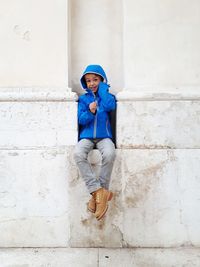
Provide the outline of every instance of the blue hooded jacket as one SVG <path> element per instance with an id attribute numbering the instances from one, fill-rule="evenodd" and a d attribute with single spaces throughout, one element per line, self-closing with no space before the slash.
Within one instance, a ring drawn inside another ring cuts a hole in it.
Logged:
<path id="1" fill-rule="evenodd" d="M 109 112 L 116 108 L 116 101 L 115 96 L 108 92 L 110 87 L 107 83 L 107 78 L 105 73 L 103 69 L 100 65 L 89 65 L 85 70 L 80 80 L 83 87 L 87 92 L 79 97 L 78 108 L 78 116 L 79 130 L 80 128 L 79 135 L 79 140 L 84 138 L 88 139 L 105 138 L 111 138 L 112 140 L 112 135 L 110 122 L 109 117 Z M 95 94 L 87 87 L 85 80 L 84 75 L 89 73 L 93 73 L 101 76 L 103 81 L 99 83 L 98 92 Z M 97 111 L 95 114 L 90 111 L 89 107 L 90 103 L 95 101 L 97 102 Z"/>

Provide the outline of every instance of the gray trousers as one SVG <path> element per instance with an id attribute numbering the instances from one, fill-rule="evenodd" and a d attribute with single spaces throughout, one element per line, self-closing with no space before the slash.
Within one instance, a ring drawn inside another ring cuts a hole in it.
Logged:
<path id="1" fill-rule="evenodd" d="M 108 190 L 109 189 L 110 179 L 113 167 L 113 165 L 115 157 L 115 148 L 114 144 L 111 139 L 107 138 L 103 138 L 105 139 L 92 140 L 88 139 L 81 139 L 77 144 L 75 148 L 74 157 L 76 163 L 80 171 L 82 177 L 85 182 L 87 188 L 89 192 L 90 193 L 91 193 L 97 190 L 102 187 Z M 100 172 L 99 177 L 99 179 L 97 179 L 95 174 L 89 162 L 88 161 L 88 154 L 93 148 L 96 143 L 96 147 L 100 152 L 102 156 L 102 163 Z"/>

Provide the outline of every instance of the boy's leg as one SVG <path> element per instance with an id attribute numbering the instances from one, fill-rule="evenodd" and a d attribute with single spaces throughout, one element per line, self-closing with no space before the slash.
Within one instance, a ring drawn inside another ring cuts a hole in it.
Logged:
<path id="1" fill-rule="evenodd" d="M 115 158 L 115 148 L 114 144 L 111 139 L 107 138 L 100 140 L 96 145 L 100 152 L 102 156 L 102 164 L 100 174 L 99 176 L 100 184 L 102 187 L 108 190 L 109 188 L 110 180 L 113 167 L 113 165 Z"/>
<path id="2" fill-rule="evenodd" d="M 88 187 L 89 193 L 91 193 L 101 188 L 100 182 L 97 180 L 95 175 L 88 161 L 88 153 L 93 149 L 94 145 L 94 144 L 91 140 L 87 139 L 81 139 L 77 144 L 75 148 L 74 157 L 74 158 L 79 169 L 82 177 L 85 182 L 87 189 Z"/>

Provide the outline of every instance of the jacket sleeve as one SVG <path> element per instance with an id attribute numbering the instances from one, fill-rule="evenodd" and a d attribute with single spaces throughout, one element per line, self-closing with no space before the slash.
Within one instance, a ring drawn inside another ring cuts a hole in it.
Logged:
<path id="1" fill-rule="evenodd" d="M 92 121 L 93 119 L 94 121 L 95 116 L 88 108 L 85 102 L 80 98 L 79 97 L 78 108 L 78 123 L 81 125 L 85 125 Z"/>
<path id="2" fill-rule="evenodd" d="M 105 110 L 109 112 L 110 111 L 115 109 L 116 107 L 116 101 L 115 96 L 109 93 L 109 87 L 111 87 L 107 84 L 103 82 L 100 82 L 99 86 L 98 93 L 102 101 L 103 106 Z"/>

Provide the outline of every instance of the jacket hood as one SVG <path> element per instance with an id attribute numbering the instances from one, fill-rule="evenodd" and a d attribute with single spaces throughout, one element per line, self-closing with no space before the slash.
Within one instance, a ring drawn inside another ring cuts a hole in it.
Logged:
<path id="1" fill-rule="evenodd" d="M 87 86 L 85 82 L 84 75 L 87 74 L 91 73 L 99 75 L 103 78 L 103 82 L 107 83 L 107 78 L 105 72 L 101 66 L 99 65 L 88 65 L 83 73 L 83 74 L 80 80 L 81 84 L 84 89 L 87 89 Z"/>

